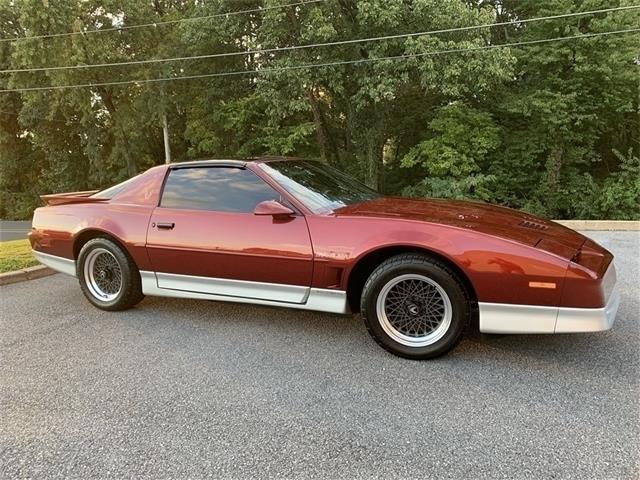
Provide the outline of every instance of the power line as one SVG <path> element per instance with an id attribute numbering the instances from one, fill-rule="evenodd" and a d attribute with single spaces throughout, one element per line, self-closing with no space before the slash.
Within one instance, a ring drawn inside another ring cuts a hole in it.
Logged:
<path id="1" fill-rule="evenodd" d="M 420 32 L 339 41 L 263 49 L 258 49 L 236 52 L 231 52 L 166 58 L 95 64 L 28 68 L 1 70 L 0 74 L 43 71 L 52 71 L 72 69 L 103 68 L 108 67 L 136 65 L 216 58 L 281 52 L 321 47 L 334 46 L 413 37 L 435 34 L 447 33 L 518 24 L 523 24 L 541 21 L 611 12 L 623 10 L 638 9 L 640 5 L 629 6 L 562 14 L 528 19 L 452 28 Z"/>
<path id="2" fill-rule="evenodd" d="M 60 37 L 98 33 L 153 27 L 155 27 L 184 22 L 188 22 L 233 16 L 267 11 L 290 7 L 316 3 L 326 1 L 324 0 L 306 0 L 293 3 L 262 7 L 202 16 L 140 24 L 128 25 L 123 26 L 74 32 L 69 32 L 18 37 L 0 38 L 0 43 Z"/>
<path id="3" fill-rule="evenodd" d="M 41 87 L 31 87 L 0 90 L 0 93 L 67 89 L 135 84 L 153 83 L 167 81 L 184 80 L 252 74 L 260 74 L 284 71 L 306 69 L 353 64 L 361 64 L 389 60 L 395 60 L 415 58 L 445 54 L 459 53 L 510 47 L 518 47 L 562 41 L 636 32 L 640 32 L 640 28 L 593 33 L 547 39 L 543 39 L 485 46 L 426 52 L 420 53 L 354 60 L 340 61 L 317 64 L 310 64 L 249 70 L 245 70 L 175 77 L 144 79 L 81 84 L 76 84 Z"/>

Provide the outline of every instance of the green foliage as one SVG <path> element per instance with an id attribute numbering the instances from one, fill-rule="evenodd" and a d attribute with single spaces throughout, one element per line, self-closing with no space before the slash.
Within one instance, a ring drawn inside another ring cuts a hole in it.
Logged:
<path id="1" fill-rule="evenodd" d="M 387 193 L 481 199 L 556 218 L 639 218 L 640 147 L 638 34 L 614 35 L 528 46 L 433 54 L 492 45 L 631 28 L 640 24 L 640 9 L 506 26 L 254 55 L 241 55 L 154 64 L 27 73 L 0 74 L 0 89 L 24 86 L 50 86 L 204 74 L 244 70 L 264 70 L 261 74 L 142 84 L 0 94 L 0 218 L 28 218 L 42 193 L 106 187 L 164 160 L 162 118 L 168 118 L 173 160 L 277 154 L 322 158 Z M 200 55 L 326 42 L 485 24 L 617 6 L 606 0 L 329 0 L 307 5 L 137 29 L 15 42 L 0 42 L 0 70 L 44 66 L 122 62 L 127 60 Z M 0 38 L 97 29 L 216 14 L 282 4 L 282 0 L 216 0 L 209 2 L 177 2 L 173 0 L 24 0 L 0 3 Z M 361 64 L 274 71 L 281 67 L 339 62 L 346 60 L 365 61 Z M 374 58 L 418 54 L 416 58 L 367 62 Z"/>
<path id="2" fill-rule="evenodd" d="M 577 193 L 594 201 L 590 202 L 577 202 L 576 215 L 580 217 L 593 218 L 617 218 L 623 220 L 633 220 L 638 219 L 638 207 L 640 203 L 640 158 L 633 154 L 631 148 L 625 156 L 614 149 L 614 153 L 620 162 L 619 170 L 612 173 L 600 184 L 596 183 L 589 174 L 584 174 L 583 181 L 584 189 Z"/>
<path id="3" fill-rule="evenodd" d="M 402 161 L 405 166 L 422 165 L 426 167 L 428 175 L 442 177 L 463 178 L 480 171 L 485 162 L 487 155 L 497 149 L 500 143 L 499 132 L 488 113 L 474 110 L 459 104 L 453 104 L 441 108 L 429 125 L 430 138 L 419 143 L 409 151 Z"/>
<path id="4" fill-rule="evenodd" d="M 487 201 L 491 201 L 492 197 L 491 188 L 497 177 L 490 175 L 476 174 L 458 178 L 454 177 L 428 177 L 424 179 L 416 185 L 405 188 L 403 192 L 404 195 L 418 197 L 438 197 L 460 199 L 474 199 Z"/>

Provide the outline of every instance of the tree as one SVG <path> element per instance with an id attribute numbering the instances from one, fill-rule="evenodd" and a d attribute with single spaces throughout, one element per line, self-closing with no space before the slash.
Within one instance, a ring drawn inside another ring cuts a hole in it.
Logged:
<path id="1" fill-rule="evenodd" d="M 549 45 L 534 46 L 514 51 L 517 57 L 516 76 L 491 109 L 502 130 L 502 148 L 487 172 L 497 177 L 495 199 L 500 202 L 556 218 L 571 218 L 598 198 L 596 185 L 619 168 L 620 162 L 613 150 L 630 148 L 638 155 L 638 67 L 632 62 L 637 54 L 637 35 L 586 38 Z M 528 24 L 522 28 L 514 27 L 497 32 L 497 40 L 513 42 L 625 29 L 637 24 L 640 19 L 636 10 Z M 612 3 L 602 1 L 548 0 L 506 0 L 499 3 L 500 19 L 526 18 L 610 7 Z"/>
<path id="2" fill-rule="evenodd" d="M 83 34 L 0 42 L 0 67 L 5 70 L 49 66 L 115 63 L 135 60 L 233 53 L 217 57 L 143 64 L 0 74 L 0 89 L 34 86 L 46 87 L 217 74 L 206 78 L 0 94 L 0 217 L 28 218 L 42 193 L 107 187 L 163 160 L 162 122 L 168 117 L 172 151 L 176 160 L 273 154 L 320 158 L 356 176 L 385 193 L 481 199 L 557 218 L 640 218 L 637 191 L 640 121 L 637 34 L 618 34 L 507 48 L 493 48 L 500 45 L 634 28 L 640 21 L 639 9 L 524 23 L 518 20 L 611 7 L 605 0 L 333 0 L 281 7 L 281 0 L 216 0 L 208 2 L 165 0 L 59 0 L 27 0 L 0 3 L 0 34 L 2 38 L 79 32 Z M 364 42 L 354 40 L 510 21 L 514 24 Z M 259 50 L 343 41 L 349 43 L 255 53 Z M 156 22 L 156 27 L 113 29 Z"/>

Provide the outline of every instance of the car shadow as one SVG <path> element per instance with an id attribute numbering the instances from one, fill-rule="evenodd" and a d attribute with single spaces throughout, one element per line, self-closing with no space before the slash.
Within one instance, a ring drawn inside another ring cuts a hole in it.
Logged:
<path id="1" fill-rule="evenodd" d="M 437 362 L 462 363 L 483 363 L 507 365 L 511 368 L 539 366 L 550 366 L 619 375 L 623 371 L 630 373 L 637 371 L 639 356 L 637 349 L 639 333 L 627 332 L 625 328 L 617 329 L 606 332 L 575 334 L 537 335 L 505 335 L 467 334 L 453 351 L 440 358 Z M 305 345 L 316 343 L 323 345 L 332 344 L 335 349 L 349 348 L 354 355 L 360 348 L 363 355 L 371 355 L 373 350 L 382 359 L 393 356 L 380 348 L 371 340 L 359 315 L 340 315 L 302 310 L 228 302 L 160 298 L 150 297 L 140 304 L 139 309 L 157 309 L 176 321 L 197 322 L 207 326 L 227 326 L 231 321 L 234 326 L 258 335 L 272 335 L 300 336 Z"/>

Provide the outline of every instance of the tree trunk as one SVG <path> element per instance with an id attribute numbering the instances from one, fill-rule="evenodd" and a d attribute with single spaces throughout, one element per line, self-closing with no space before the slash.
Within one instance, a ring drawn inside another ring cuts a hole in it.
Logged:
<path id="1" fill-rule="evenodd" d="M 137 169 L 134 160 L 131 155 L 129 141 L 126 132 L 116 117 L 116 108 L 110 91 L 103 86 L 101 87 L 96 87 L 110 115 L 114 122 L 116 129 L 116 133 L 114 136 L 119 137 L 124 147 L 124 152 L 127 171 L 129 177 L 133 177 L 137 173 Z M 83 43 L 81 46 L 85 56 L 89 61 L 88 63 L 92 63 L 85 44 Z M 95 82 L 99 82 L 98 77 Z"/>
<path id="2" fill-rule="evenodd" d="M 330 150 L 328 136 L 324 123 L 322 112 L 313 88 L 307 88 L 305 92 L 310 104 L 312 111 L 315 128 L 317 137 L 317 141 L 319 146 L 321 159 L 325 162 L 329 162 Z"/>
<path id="3" fill-rule="evenodd" d="M 116 129 L 116 136 L 120 138 L 123 148 L 128 176 L 132 177 L 136 175 L 137 169 L 134 161 L 131 155 L 129 142 L 127 134 L 117 118 L 116 115 L 117 110 L 110 93 L 102 86 L 99 90 L 106 108 L 114 122 Z"/>
<path id="4" fill-rule="evenodd" d="M 546 165 L 547 173 L 547 184 L 550 192 L 557 194 L 559 189 L 561 173 L 563 152 L 563 148 L 559 146 L 553 149 L 548 157 Z"/>
<path id="5" fill-rule="evenodd" d="M 169 136 L 169 129 L 167 117 L 166 113 L 163 113 L 162 117 L 163 125 L 163 135 L 165 154 L 165 163 L 170 165 L 171 161 L 171 154 Z"/>
<path id="6" fill-rule="evenodd" d="M 375 134 L 372 134 L 367 137 L 366 154 L 367 173 L 366 180 L 367 185 L 376 190 L 382 192 L 384 185 L 383 178 L 384 174 L 383 167 L 383 142 L 380 141 Z"/>

